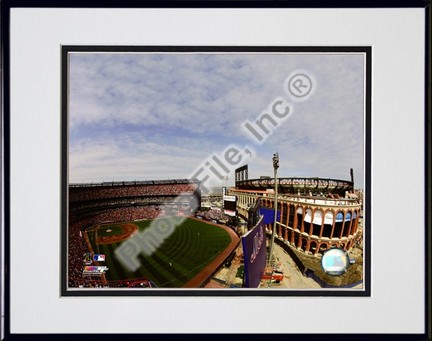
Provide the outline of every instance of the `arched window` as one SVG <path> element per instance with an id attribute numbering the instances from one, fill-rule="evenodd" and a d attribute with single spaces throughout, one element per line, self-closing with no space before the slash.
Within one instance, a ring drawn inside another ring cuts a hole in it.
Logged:
<path id="1" fill-rule="evenodd" d="M 328 211 L 325 213 L 324 220 L 324 226 L 322 234 L 322 237 L 330 238 L 333 225 L 334 212 L 332 211 Z"/>
<path id="2" fill-rule="evenodd" d="M 316 236 L 320 236 L 321 228 L 323 221 L 323 212 L 319 209 L 315 211 L 313 215 L 313 223 L 312 234 Z"/>
<path id="3" fill-rule="evenodd" d="M 319 252 L 322 253 L 326 251 L 329 247 L 327 243 L 321 243 L 319 246 Z"/>
<path id="4" fill-rule="evenodd" d="M 319 252 L 318 246 L 317 242 L 312 240 L 310 243 L 309 251 L 313 254 L 315 254 Z"/>

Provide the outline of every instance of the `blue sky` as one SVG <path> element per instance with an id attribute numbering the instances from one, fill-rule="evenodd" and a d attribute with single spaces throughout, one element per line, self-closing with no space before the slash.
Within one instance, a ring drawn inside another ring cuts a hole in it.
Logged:
<path id="1" fill-rule="evenodd" d="M 108 181 L 187 178 L 210 156 L 224 151 L 228 145 L 249 146 L 254 150 L 254 156 L 248 161 L 250 178 L 273 174 L 272 155 L 278 151 L 280 159 L 279 176 L 316 176 L 325 178 L 350 179 L 350 168 L 354 169 L 356 187 L 363 187 L 364 54 L 286 54 L 160 53 L 70 53 L 69 80 L 69 179 L 71 183 Z M 283 98 L 293 110 L 288 119 L 279 124 L 261 145 L 242 127 L 246 121 L 253 122 L 269 109 L 276 98 Z M 297 70 L 302 70 L 312 77 L 314 91 L 305 101 L 297 102 L 286 89 L 286 78 Z M 230 173 L 228 184 L 233 182 L 234 176 Z"/>

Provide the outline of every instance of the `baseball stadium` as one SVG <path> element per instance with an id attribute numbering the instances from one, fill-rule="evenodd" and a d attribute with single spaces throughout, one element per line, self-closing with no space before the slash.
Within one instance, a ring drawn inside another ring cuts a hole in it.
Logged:
<path id="1" fill-rule="evenodd" d="M 349 251 L 359 239 L 360 233 L 359 224 L 362 213 L 362 204 L 360 198 L 354 192 L 353 170 L 351 168 L 351 180 L 312 178 L 294 178 L 284 177 L 277 180 L 279 197 L 277 209 L 282 215 L 277 222 L 276 237 L 307 254 L 319 256 L 332 247 L 338 247 Z M 247 166 L 237 170 L 237 177 L 236 186 L 230 190 L 230 194 L 235 195 L 238 199 L 238 211 L 245 219 L 249 219 L 249 209 L 259 198 L 264 207 L 275 209 L 274 191 L 276 180 L 267 178 L 255 179 L 247 179 L 242 173 L 247 174 Z M 267 224 L 266 229 L 270 231 L 273 224 Z"/>
<path id="2" fill-rule="evenodd" d="M 182 295 L 189 295 L 190 289 L 200 289 L 198 295 L 215 294 L 208 288 L 223 289 L 223 295 L 235 295 L 244 289 L 272 288 L 307 290 L 318 288 L 363 288 L 363 278 L 368 279 L 369 266 L 363 272 L 363 260 L 369 265 L 369 260 L 363 253 L 363 197 L 365 152 L 369 147 L 364 128 L 369 124 L 366 86 L 369 75 L 367 50 L 346 51 L 341 54 L 324 49 L 313 52 L 272 47 L 255 49 L 177 47 L 89 48 L 66 46 L 62 49 L 63 85 L 64 100 L 62 126 L 63 148 L 68 154 L 63 157 L 62 226 L 62 292 L 71 291 L 70 295 L 117 295 L 97 288 L 128 292 L 119 295 Z M 348 176 L 350 169 L 358 171 L 360 181 L 354 186 L 353 170 Z M 279 150 L 283 162 L 279 177 Z M 269 160 L 273 151 L 273 177 Z"/>
<path id="3" fill-rule="evenodd" d="M 191 206 L 195 200 L 198 209 L 201 201 L 199 182 L 183 178 L 163 181 L 127 182 L 118 182 L 69 185 L 68 280 L 68 288 L 105 287 L 114 288 L 121 287 L 192 288 L 199 287 L 222 265 L 225 260 L 239 244 L 239 236 L 228 227 L 192 217 Z M 176 216 L 178 224 L 152 255 L 139 254 L 139 268 L 133 271 L 124 266 L 116 256 L 116 249 L 125 241 L 151 228 L 152 222 L 168 216 Z M 86 255 L 90 258 L 88 264 L 107 267 L 107 272 L 82 274 Z M 102 261 L 92 256 L 103 255 Z"/>
<path id="4" fill-rule="evenodd" d="M 295 262 L 301 277 L 311 277 L 322 287 L 361 284 L 363 278 L 362 255 L 362 199 L 354 190 L 353 174 L 351 169 L 351 181 L 345 180 L 314 178 L 277 178 L 278 198 L 277 207 L 275 211 L 275 179 L 264 177 L 257 179 L 248 179 L 248 165 L 236 169 L 235 187 L 223 188 L 223 195 L 201 198 L 201 181 L 197 179 L 187 179 L 79 184 L 69 184 L 68 271 L 68 288 L 218 288 L 235 287 L 258 288 L 262 286 L 266 270 L 270 263 L 269 248 L 270 240 L 275 238 L 279 249 L 285 250 Z M 334 277 L 323 273 L 321 260 L 326 252 L 336 248 L 350 254 L 360 253 L 356 264 L 340 276 Z M 224 208 L 212 208 L 205 210 L 209 197 L 213 200 L 220 198 Z M 165 224 L 168 232 L 162 237 L 158 237 L 154 226 Z M 226 271 L 236 273 L 236 278 L 230 281 L 220 276 Z M 284 278 L 281 273 L 275 282 L 272 273 L 269 278 L 273 282 L 280 283 Z M 234 216 L 236 221 L 244 221 L 242 230 L 237 224 L 231 225 Z M 285 273 L 285 278 L 290 278 L 291 273 Z"/>

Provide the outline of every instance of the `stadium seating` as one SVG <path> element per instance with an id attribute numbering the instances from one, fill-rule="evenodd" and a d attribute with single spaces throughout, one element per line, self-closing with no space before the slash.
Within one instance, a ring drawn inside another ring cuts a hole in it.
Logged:
<path id="1" fill-rule="evenodd" d="M 68 287 L 100 287 L 104 286 L 100 277 L 92 276 L 84 279 L 82 275 L 84 254 L 89 251 L 84 236 L 85 230 L 106 223 L 112 223 L 151 219 L 165 215 L 164 205 L 171 203 L 178 195 L 185 195 L 188 200 L 198 193 L 199 197 L 199 182 L 171 180 L 172 181 L 151 181 L 151 183 L 131 183 L 123 184 L 119 183 L 87 184 L 73 185 L 69 186 L 69 215 L 68 238 Z M 125 287 L 130 284 L 126 282 L 122 283 L 109 283 L 109 287 Z"/>

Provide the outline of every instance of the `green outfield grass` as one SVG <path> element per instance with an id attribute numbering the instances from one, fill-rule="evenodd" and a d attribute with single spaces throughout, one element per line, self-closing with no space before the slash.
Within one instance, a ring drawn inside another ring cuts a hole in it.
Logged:
<path id="1" fill-rule="evenodd" d="M 101 253 L 106 255 L 106 261 L 103 265 L 107 265 L 109 269 L 106 275 L 106 280 L 121 280 L 145 277 L 150 279 L 159 287 L 168 288 L 181 287 L 203 269 L 210 261 L 224 250 L 230 243 L 231 239 L 228 233 L 223 229 L 203 222 L 190 219 L 186 219 L 181 225 L 177 226 L 173 234 L 166 239 L 156 252 L 149 256 L 140 255 L 139 259 L 142 265 L 134 272 L 130 272 L 120 263 L 116 260 L 114 250 L 122 243 L 104 244 L 95 244 L 94 231 L 89 231 L 88 236 L 95 253 Z M 110 229 L 114 232 L 119 230 L 120 224 L 104 225 L 98 232 L 107 235 L 107 230 Z M 150 226 L 151 220 L 139 222 L 131 222 L 139 227 L 140 232 Z"/>

